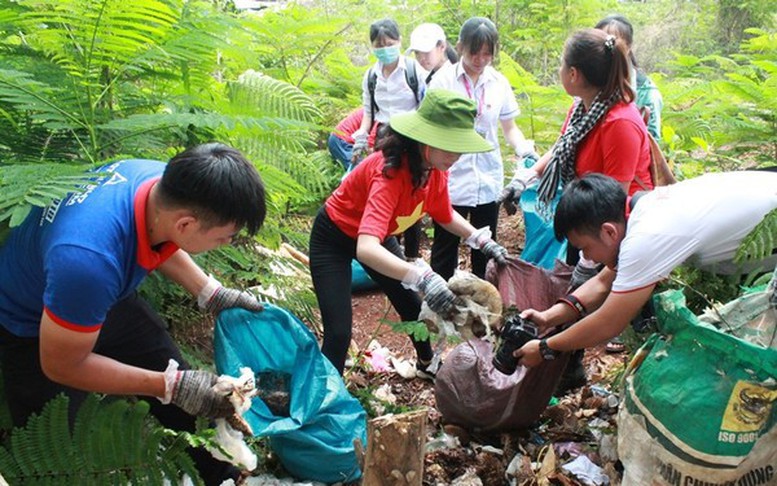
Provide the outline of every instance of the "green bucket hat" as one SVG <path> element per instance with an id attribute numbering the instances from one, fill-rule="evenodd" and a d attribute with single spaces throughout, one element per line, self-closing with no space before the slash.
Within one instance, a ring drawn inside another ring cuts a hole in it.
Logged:
<path id="1" fill-rule="evenodd" d="M 392 129 L 401 134 L 426 145 L 453 153 L 473 153 L 488 152 L 495 150 L 493 146 L 474 130 L 474 124 L 477 108 L 474 101 L 455 92 L 442 89 L 432 89 L 427 91 L 425 96 L 417 111 L 393 115 L 388 122 Z"/>

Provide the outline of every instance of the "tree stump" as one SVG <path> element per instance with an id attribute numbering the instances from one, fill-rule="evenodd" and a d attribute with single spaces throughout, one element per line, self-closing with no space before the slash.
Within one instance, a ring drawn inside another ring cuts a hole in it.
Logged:
<path id="1" fill-rule="evenodd" d="M 395 415 L 386 415 L 370 420 L 368 424 L 367 447 L 364 470 L 364 485 L 375 485 L 396 486 L 403 485 L 421 486 L 423 477 L 424 458 L 426 439 L 427 409 Z"/>

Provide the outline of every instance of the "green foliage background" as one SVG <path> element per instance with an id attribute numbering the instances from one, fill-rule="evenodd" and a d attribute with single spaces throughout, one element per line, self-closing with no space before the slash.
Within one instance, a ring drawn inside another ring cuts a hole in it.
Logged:
<path id="1" fill-rule="evenodd" d="M 341 117 L 361 103 L 361 78 L 372 61 L 367 33 L 370 22 L 383 17 L 392 17 L 400 24 L 405 46 L 413 28 L 421 22 L 438 22 L 454 44 L 461 24 L 472 15 L 488 16 L 499 26 L 501 45 L 495 65 L 511 82 L 523 111 L 517 125 L 544 150 L 552 146 L 571 101 L 559 85 L 556 76 L 564 41 L 574 29 L 592 26 L 601 16 L 617 12 L 626 15 L 635 26 L 635 55 L 664 94 L 663 147 L 680 179 L 705 172 L 774 165 L 777 154 L 777 39 L 774 4 L 767 0 L 650 0 L 643 2 L 607 0 L 444 0 L 408 2 L 393 0 L 318 0 L 286 3 L 258 13 L 238 12 L 229 0 L 1 0 L 0 13 L 0 239 L 35 207 L 41 207 L 87 181 L 82 171 L 125 157 L 167 160 L 183 148 L 215 139 L 237 146 L 257 165 L 267 186 L 269 213 L 266 225 L 255 239 L 242 237 L 236 245 L 201 257 L 200 263 L 226 283 L 242 287 L 260 286 L 265 298 L 279 302 L 313 324 L 316 320 L 315 301 L 303 267 L 272 251 L 285 241 L 305 251 L 311 216 L 341 177 L 325 150 L 326 135 Z M 187 294 L 159 279 L 151 278 L 143 291 L 172 322 L 176 335 L 183 337 L 204 319 Z M 774 213 L 749 237 L 739 256 L 744 259 L 768 253 L 777 241 Z"/>

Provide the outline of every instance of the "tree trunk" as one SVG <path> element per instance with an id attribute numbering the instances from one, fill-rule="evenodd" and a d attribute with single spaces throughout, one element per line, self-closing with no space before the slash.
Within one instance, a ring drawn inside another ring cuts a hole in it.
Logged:
<path id="1" fill-rule="evenodd" d="M 423 477 L 423 466 L 426 438 L 427 413 L 425 409 L 397 415 L 387 415 L 370 420 L 368 424 L 368 435 L 363 484 L 368 485 L 375 485 L 396 486 L 403 485 L 421 486 Z"/>

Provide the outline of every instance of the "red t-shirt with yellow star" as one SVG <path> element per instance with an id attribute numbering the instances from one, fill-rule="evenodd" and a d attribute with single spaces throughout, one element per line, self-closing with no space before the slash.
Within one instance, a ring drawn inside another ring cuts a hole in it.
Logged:
<path id="1" fill-rule="evenodd" d="M 400 168 L 392 171 L 387 178 L 383 175 L 384 161 L 382 152 L 375 152 L 364 160 L 343 180 L 341 184 L 326 201 L 325 208 L 328 215 L 341 231 L 355 239 L 362 233 L 378 237 L 383 242 L 388 236 L 401 234 L 426 214 L 438 223 L 446 224 L 452 221 L 453 212 L 448 193 L 448 180 L 447 173 L 432 168 L 426 186 L 413 190 L 411 175 L 405 160 Z"/>

